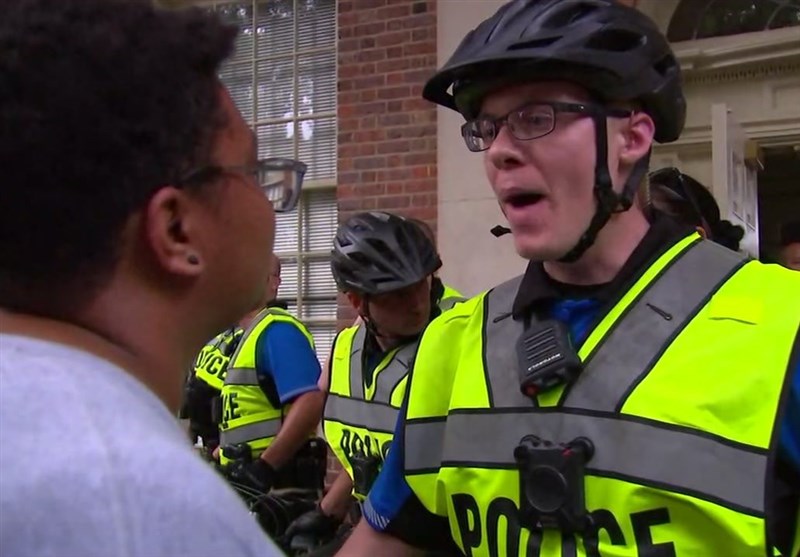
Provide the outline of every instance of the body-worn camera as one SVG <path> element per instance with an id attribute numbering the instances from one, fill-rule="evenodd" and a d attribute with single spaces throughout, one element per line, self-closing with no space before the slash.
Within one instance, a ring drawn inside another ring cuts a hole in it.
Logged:
<path id="1" fill-rule="evenodd" d="M 566 325 L 556 320 L 544 320 L 535 322 L 527 327 L 517 342 L 516 349 L 518 360 L 520 379 L 520 388 L 523 394 L 531 398 L 535 397 L 541 392 L 571 381 L 582 371 L 582 363 L 572 345 Z"/>
<path id="2" fill-rule="evenodd" d="M 532 530 L 545 529 L 556 529 L 569 533 L 583 532 L 588 525 L 588 515 L 585 505 L 584 488 L 585 465 L 594 454 L 594 446 L 590 440 L 584 437 L 579 437 L 568 443 L 554 443 L 545 441 L 534 435 L 529 435 L 524 437 L 514 451 L 514 455 L 520 474 L 520 508 L 523 524 Z"/>
<path id="3" fill-rule="evenodd" d="M 379 457 L 372 455 L 366 455 L 362 453 L 360 454 L 353 454 L 349 460 L 353 469 L 353 476 L 354 492 L 365 497 L 368 494 L 380 471 L 381 465 L 381 461 Z"/>

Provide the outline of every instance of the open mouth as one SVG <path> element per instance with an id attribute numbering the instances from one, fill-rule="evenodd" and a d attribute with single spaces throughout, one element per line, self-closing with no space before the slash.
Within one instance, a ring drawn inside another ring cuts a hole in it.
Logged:
<path id="1" fill-rule="evenodd" d="M 522 193 L 518 194 L 514 194 L 506 199 L 506 203 L 515 208 L 521 208 L 535 204 L 542 200 L 545 196 L 535 193 Z"/>

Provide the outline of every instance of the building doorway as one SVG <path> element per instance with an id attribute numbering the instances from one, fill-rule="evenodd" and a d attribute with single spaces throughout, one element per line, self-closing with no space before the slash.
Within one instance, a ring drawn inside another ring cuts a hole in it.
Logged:
<path id="1" fill-rule="evenodd" d="M 779 246 L 780 227 L 787 221 L 800 219 L 800 143 L 792 145 L 766 148 L 764 152 L 764 166 L 758 175 L 759 252 L 760 261 L 776 263 Z"/>

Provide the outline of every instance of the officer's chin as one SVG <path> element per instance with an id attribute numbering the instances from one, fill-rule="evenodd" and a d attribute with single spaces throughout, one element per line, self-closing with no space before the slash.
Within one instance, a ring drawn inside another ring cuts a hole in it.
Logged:
<path id="1" fill-rule="evenodd" d="M 410 337 L 414 336 L 418 334 L 419 328 L 412 326 L 402 326 L 391 330 L 392 331 L 387 331 L 390 336 L 397 338 L 403 338 Z"/>
<path id="2" fill-rule="evenodd" d="M 420 322 L 411 328 L 410 326 L 404 336 L 415 336 L 420 334 L 425 328 L 428 322 L 427 318 L 420 320 Z"/>

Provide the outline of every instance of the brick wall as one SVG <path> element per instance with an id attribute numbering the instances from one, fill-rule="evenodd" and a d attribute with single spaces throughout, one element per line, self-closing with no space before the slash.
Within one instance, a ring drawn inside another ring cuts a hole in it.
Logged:
<path id="1" fill-rule="evenodd" d="M 338 186 L 337 193 L 340 222 L 359 211 L 377 209 L 391 211 L 424 219 L 435 227 L 437 210 L 436 133 L 436 107 L 420 98 L 424 82 L 436 70 L 436 0 L 342 0 L 337 2 L 338 12 Z M 345 302 L 339 304 L 342 325 L 351 323 L 354 316 Z"/>
<path id="2" fill-rule="evenodd" d="M 360 210 L 383 209 L 412 215 L 436 223 L 436 107 L 421 98 L 422 86 L 436 69 L 436 0 L 341 0 L 338 4 L 338 188 L 339 210 L 342 219 Z"/>

